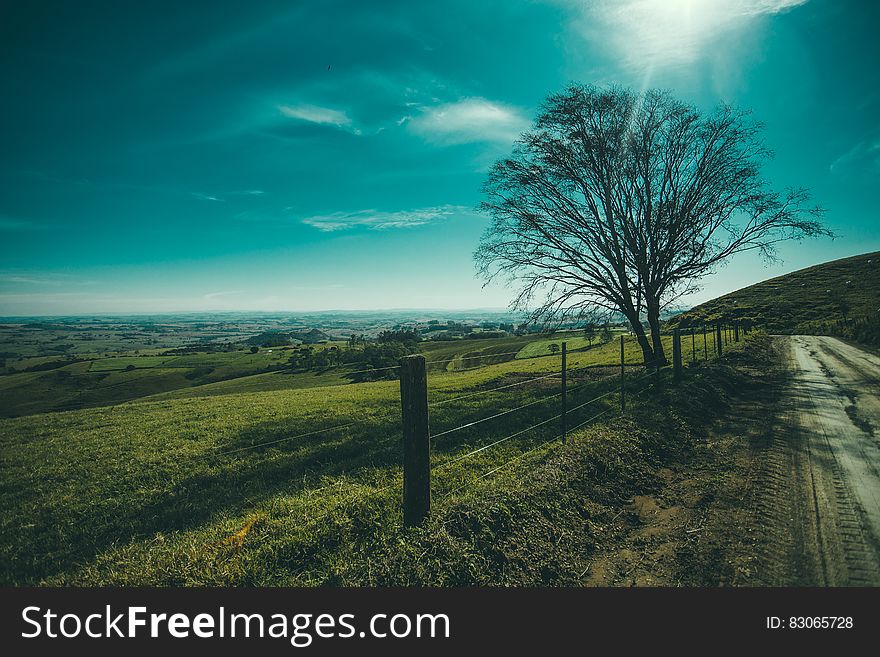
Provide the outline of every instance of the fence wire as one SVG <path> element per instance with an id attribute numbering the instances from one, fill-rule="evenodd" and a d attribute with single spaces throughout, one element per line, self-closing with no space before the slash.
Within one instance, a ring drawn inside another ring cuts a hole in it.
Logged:
<path id="1" fill-rule="evenodd" d="M 509 435 L 503 438 L 459 456 L 448 460 L 433 468 L 432 471 L 438 470 L 464 460 L 493 447 L 501 444 L 551 422 L 559 420 L 563 417 L 561 413 L 552 417 Z"/>
<path id="2" fill-rule="evenodd" d="M 323 429 L 315 430 L 270 441 L 263 442 L 234 449 L 216 452 L 220 455 L 226 455 L 251 450 L 297 439 L 341 429 L 349 428 L 359 423 L 357 422 L 351 422 L 346 424 L 329 427 Z"/>
<path id="3" fill-rule="evenodd" d="M 561 391 L 551 395 L 549 395 L 515 408 L 506 410 L 459 426 L 451 429 L 445 430 L 439 433 L 431 435 L 432 437 L 437 438 L 468 428 L 482 424 L 491 420 L 499 418 L 515 412 L 550 400 L 560 396 L 562 393 Z"/>
<path id="4" fill-rule="evenodd" d="M 473 480 L 466 482 L 443 495 L 439 498 L 446 500 L 477 482 L 488 477 L 511 464 L 540 449 L 551 443 L 555 442 L 561 438 L 561 434 L 557 434 L 551 438 L 528 450 L 512 458 L 498 466 L 488 471 L 481 474 Z"/>
<path id="5" fill-rule="evenodd" d="M 504 385 L 451 398 L 433 402 L 429 402 L 428 407 L 438 406 L 457 401 L 487 394 L 501 390 L 512 388 L 543 380 L 562 377 L 560 373 L 554 373 L 545 376 L 537 377 L 515 383 Z"/>

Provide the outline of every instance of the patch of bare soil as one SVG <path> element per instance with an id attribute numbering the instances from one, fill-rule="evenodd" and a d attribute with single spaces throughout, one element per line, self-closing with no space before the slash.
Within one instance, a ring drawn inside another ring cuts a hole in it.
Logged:
<path id="1" fill-rule="evenodd" d="M 636 495 L 614 521 L 612 534 L 620 538 L 595 556 L 583 579 L 584 586 L 742 586 L 760 583 L 761 538 L 756 521 L 761 445 L 767 441 L 773 413 L 775 387 L 766 381 L 766 371 L 753 373 L 753 385 L 743 387 L 728 418 L 710 431 L 686 460 L 657 471 L 662 483 L 656 495 Z"/>
<path id="2" fill-rule="evenodd" d="M 752 533 L 746 499 L 751 492 L 741 486 L 751 464 L 747 451 L 728 438 L 718 438 L 704 444 L 700 458 L 679 466 L 660 471 L 664 481 L 658 496 L 635 496 L 614 523 L 621 541 L 596 556 L 585 576 L 584 586 L 707 586 L 745 584 L 755 572 Z"/>

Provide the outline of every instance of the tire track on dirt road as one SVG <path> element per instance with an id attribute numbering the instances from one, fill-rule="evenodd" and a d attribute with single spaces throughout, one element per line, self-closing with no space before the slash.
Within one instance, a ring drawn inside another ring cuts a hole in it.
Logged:
<path id="1" fill-rule="evenodd" d="M 833 338 L 816 336 L 778 336 L 776 340 L 788 375 L 782 389 L 771 440 L 765 453 L 759 514 L 768 533 L 765 544 L 766 584 L 777 585 L 880 586 L 880 395 L 880 358 Z"/>

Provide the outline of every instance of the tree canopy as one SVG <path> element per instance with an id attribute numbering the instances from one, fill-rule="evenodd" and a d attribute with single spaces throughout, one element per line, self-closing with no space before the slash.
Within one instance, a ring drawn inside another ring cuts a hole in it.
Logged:
<path id="1" fill-rule="evenodd" d="M 809 192 L 798 187 L 776 192 L 761 175 L 761 165 L 771 154 L 761 139 L 762 126 L 746 112 L 724 104 L 705 114 L 663 91 L 651 90 L 641 94 L 622 87 L 604 88 L 575 84 L 546 100 L 532 129 L 519 137 L 510 156 L 496 162 L 487 177 L 481 209 L 492 218 L 475 255 L 481 273 L 489 280 L 502 276 L 519 288 L 511 306 L 530 312 L 532 320 L 547 322 L 619 313 L 626 317 L 639 342 L 646 362 L 665 361 L 660 335 L 660 312 L 683 295 L 698 290 L 700 279 L 738 252 L 757 251 L 766 259 L 774 259 L 775 247 L 782 240 L 832 234 L 821 225 L 821 208 L 809 206 Z M 650 326 L 650 341 L 642 321 Z"/>

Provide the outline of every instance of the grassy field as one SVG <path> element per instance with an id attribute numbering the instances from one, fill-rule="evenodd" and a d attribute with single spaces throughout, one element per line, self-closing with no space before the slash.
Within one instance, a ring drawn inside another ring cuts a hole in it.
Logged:
<path id="1" fill-rule="evenodd" d="M 156 368 L 172 362 L 178 358 L 173 356 L 118 356 L 120 357 L 103 358 L 99 358 L 92 360 L 89 368 L 90 372 L 122 371 L 129 367 L 144 369 L 147 368 Z"/>
<path id="2" fill-rule="evenodd" d="M 36 365 L 51 364 L 55 369 L 12 373 L 0 377 L 0 416 L 13 417 L 39 413 L 105 406 L 138 400 L 161 400 L 260 392 L 268 392 L 352 384 L 346 373 L 360 367 L 356 365 L 297 373 L 284 367 L 292 351 L 283 347 L 257 351 L 204 352 L 180 355 L 123 355 L 110 357 L 94 356 L 73 362 L 56 358 L 34 360 Z M 494 339 L 475 339 L 421 343 L 420 350 L 428 359 L 430 373 L 466 371 L 478 367 L 550 356 L 549 344 L 567 341 L 571 355 L 569 362 L 613 365 L 619 361 L 619 346 L 616 339 L 606 345 L 595 339 L 592 346 L 579 334 L 557 334 L 551 338 L 533 335 Z M 628 339 L 626 346 L 626 363 L 635 365 L 641 362 L 641 353 L 636 344 Z M 582 351 L 590 351 L 589 357 L 573 356 Z M 709 351 L 713 351 L 713 336 L 709 335 Z M 314 347 L 327 349 L 334 343 Z M 528 371 L 529 365 L 516 365 Z"/>
<path id="3" fill-rule="evenodd" d="M 351 384 L 346 372 L 363 368 L 357 364 L 306 372 L 297 372 L 287 368 L 287 361 L 296 348 L 280 347 L 251 353 L 249 349 L 217 352 L 197 352 L 185 354 L 123 353 L 118 355 L 88 354 L 26 358 L 13 362 L 9 373 L 0 377 L 0 416 L 11 417 L 46 412 L 109 405 L 146 398 L 161 399 L 210 396 L 248 392 L 291 390 L 322 386 Z M 420 343 L 420 351 L 426 355 L 431 372 L 455 371 L 527 357 L 550 354 L 543 345 L 548 341 L 534 335 L 494 339 L 469 339 Z M 345 347 L 340 341 L 310 346 L 314 350 Z M 580 346 L 580 338 L 573 337 L 574 343 Z M 36 371 L 21 371 L 34 367 Z"/>
<path id="4" fill-rule="evenodd" d="M 0 525 L 0 560 L 4 565 L 3 582 L 19 584 L 52 583 L 183 584 L 328 583 L 334 581 L 324 560 L 345 560 L 352 545 L 338 551 L 333 533 L 394 532 L 399 523 L 400 453 L 398 381 L 272 389 L 265 381 L 286 375 L 277 372 L 235 379 L 237 387 L 250 380 L 258 392 L 215 390 L 198 398 L 165 392 L 162 399 L 0 420 L 3 480 L 0 495 L 5 512 Z M 559 372 L 559 355 L 510 360 L 457 372 L 439 368 L 428 373 L 432 435 L 475 421 L 475 425 L 433 440 L 435 498 L 438 510 L 456 502 L 459 488 L 483 484 L 479 476 L 557 434 L 559 422 L 553 421 L 455 463 L 452 459 L 551 418 L 559 412 L 559 379 L 553 377 L 492 392 L 488 390 Z M 571 354 L 569 409 L 616 387 L 618 345 L 614 343 Z M 614 409 L 619 402 L 613 395 L 571 413 L 569 427 L 604 409 Z M 492 345 L 476 340 L 456 353 L 506 353 L 517 341 Z M 164 367 L 102 374 L 113 375 L 187 370 Z M 428 355 L 438 360 L 453 354 L 445 344 Z M 627 340 L 627 359 L 636 365 L 638 348 Z M 479 420 L 525 404 L 531 405 L 486 422 Z M 301 550 L 319 552 L 324 556 L 305 559 Z"/>
<path id="5" fill-rule="evenodd" d="M 74 363 L 67 357 L 29 358 L 14 365 L 24 364 L 28 367 L 58 365 L 52 369 L 42 369 L 35 371 L 15 371 L 0 377 L 0 389 L 3 393 L 0 415 L 6 417 L 113 404 L 177 390 L 184 390 L 264 374 L 269 370 L 284 368 L 292 352 L 289 348 L 261 349 L 256 353 L 245 350 L 156 355 L 128 354 L 107 357 L 102 355 L 78 355 Z M 312 375 L 299 377 L 290 374 L 278 380 L 288 384 L 280 387 L 298 388 L 325 383 Z M 312 348 L 323 349 L 340 343 L 326 343 Z M 334 377 L 341 383 L 343 377 Z"/>
<path id="6" fill-rule="evenodd" d="M 674 318 L 672 324 L 688 325 L 715 321 L 722 318 L 751 320 L 754 324 L 771 332 L 786 333 L 822 334 L 828 332 L 830 326 L 845 319 L 876 318 L 880 309 L 880 252 L 874 252 L 821 264 L 762 282 L 712 300 Z"/>

